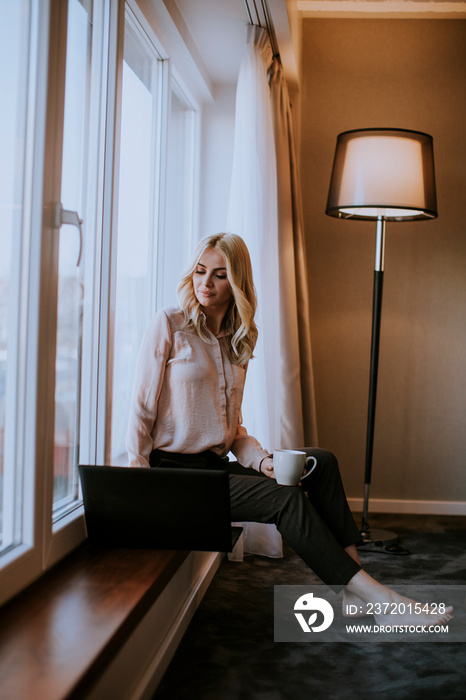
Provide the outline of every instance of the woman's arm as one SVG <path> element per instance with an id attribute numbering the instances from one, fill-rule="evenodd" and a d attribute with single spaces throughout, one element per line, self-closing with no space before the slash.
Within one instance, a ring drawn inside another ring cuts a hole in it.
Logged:
<path id="1" fill-rule="evenodd" d="M 242 424 L 242 419 L 240 414 L 238 421 L 237 431 L 231 449 L 231 451 L 235 456 L 240 464 L 245 467 L 252 468 L 258 471 L 262 471 L 268 460 L 269 454 L 259 443 L 254 437 L 248 434 L 246 429 Z"/>
<path id="2" fill-rule="evenodd" d="M 152 431 L 157 415 L 158 402 L 164 378 L 166 364 L 170 354 L 171 346 L 171 330 L 166 313 L 162 310 L 155 314 L 147 330 L 142 342 L 139 353 L 135 378 L 126 442 L 126 448 L 128 453 L 130 466 L 143 467 L 149 467 L 149 456 L 153 447 Z"/>

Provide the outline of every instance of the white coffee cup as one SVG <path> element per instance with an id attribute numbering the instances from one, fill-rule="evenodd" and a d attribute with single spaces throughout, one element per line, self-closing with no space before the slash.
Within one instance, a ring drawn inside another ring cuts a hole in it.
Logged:
<path id="1" fill-rule="evenodd" d="M 317 459 L 312 456 L 307 457 L 305 452 L 296 450 L 279 449 L 274 451 L 273 456 L 273 463 L 274 471 L 277 483 L 281 485 L 296 485 L 308 476 L 313 471 L 317 464 Z M 308 467 L 309 462 L 313 462 L 312 466 Z M 307 473 L 304 474 L 305 468 L 307 468 Z"/>

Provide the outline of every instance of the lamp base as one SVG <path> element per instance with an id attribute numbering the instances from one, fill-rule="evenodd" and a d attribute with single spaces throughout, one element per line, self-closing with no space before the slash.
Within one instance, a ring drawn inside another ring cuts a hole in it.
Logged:
<path id="1" fill-rule="evenodd" d="M 356 547 L 369 552 L 379 552 L 396 555 L 406 555 L 410 553 L 407 549 L 403 548 L 399 543 L 399 536 L 394 532 L 381 529 L 370 529 L 367 525 L 361 532 L 361 540 Z"/>

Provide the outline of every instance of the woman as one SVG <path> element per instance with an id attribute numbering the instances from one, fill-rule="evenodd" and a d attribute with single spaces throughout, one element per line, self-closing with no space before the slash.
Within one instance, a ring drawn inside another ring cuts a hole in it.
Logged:
<path id="1" fill-rule="evenodd" d="M 180 283 L 178 291 L 180 307 L 161 310 L 154 317 L 142 343 L 139 358 L 127 438 L 127 448 L 131 466 L 156 467 L 162 465 L 224 468 L 230 471 L 231 516 L 233 521 L 273 522 L 286 540 L 317 575 L 332 588 L 343 591 L 343 612 L 355 605 L 359 611 L 379 603 L 379 610 L 394 609 L 405 599 L 377 582 L 362 569 L 356 547 L 360 535 L 347 504 L 336 460 L 330 452 L 316 449 L 309 452 L 317 458 L 317 465 L 306 479 L 306 494 L 301 487 L 280 486 L 276 483 L 272 458 L 241 424 L 241 405 L 247 366 L 252 357 L 258 333 L 255 323 L 256 299 L 248 250 L 240 237 L 233 234 L 220 234 L 202 239 L 196 250 L 192 264 Z M 436 624 L 451 619 L 451 607 L 444 614 L 414 613 L 397 614 L 396 624 Z M 378 624 L 388 623 L 390 615 L 380 614 L 375 616 Z M 226 456 L 231 450 L 239 463 L 229 462 Z"/>

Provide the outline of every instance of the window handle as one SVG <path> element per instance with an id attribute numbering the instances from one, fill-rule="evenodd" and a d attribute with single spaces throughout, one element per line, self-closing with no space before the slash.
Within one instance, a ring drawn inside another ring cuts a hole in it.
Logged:
<path id="1" fill-rule="evenodd" d="M 68 210 L 63 209 L 62 203 L 55 203 L 53 211 L 53 228 L 60 229 L 63 224 L 72 225 L 77 227 L 79 231 L 79 246 L 78 259 L 76 265 L 78 268 L 81 260 L 83 241 L 82 226 L 83 220 L 81 219 L 76 211 Z"/>

